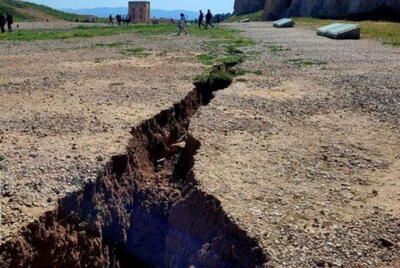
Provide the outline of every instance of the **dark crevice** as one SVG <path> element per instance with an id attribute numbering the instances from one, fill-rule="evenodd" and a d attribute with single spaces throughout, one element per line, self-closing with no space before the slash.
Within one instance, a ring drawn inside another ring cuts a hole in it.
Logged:
<path id="1" fill-rule="evenodd" d="M 59 206 L 55 211 L 49 212 L 33 223 L 28 225 L 15 239 L 0 246 L 0 260 L 3 267 L 188 267 L 255 267 L 266 262 L 267 257 L 259 247 L 255 239 L 251 238 L 227 216 L 218 200 L 200 189 L 192 169 L 194 165 L 194 156 L 202 144 L 188 133 L 191 118 L 202 105 L 207 105 L 213 98 L 213 92 L 228 87 L 233 80 L 228 76 L 219 74 L 229 74 L 231 66 L 224 65 L 216 67 L 207 80 L 195 83 L 195 87 L 183 100 L 142 123 L 131 131 L 132 137 L 127 148 L 127 154 L 112 157 L 104 172 L 94 182 L 86 184 L 83 190 L 72 194 L 59 201 Z"/>

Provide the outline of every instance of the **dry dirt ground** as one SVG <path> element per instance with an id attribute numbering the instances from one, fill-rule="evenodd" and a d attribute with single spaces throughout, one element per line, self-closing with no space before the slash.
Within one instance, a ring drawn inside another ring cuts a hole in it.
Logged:
<path id="1" fill-rule="evenodd" d="M 253 55 L 245 64 L 246 69 L 261 69 L 264 75 L 249 74 L 239 79 L 229 88 L 219 93 L 209 106 L 205 107 L 192 119 L 191 133 L 202 142 L 202 146 L 196 158 L 195 172 L 204 189 L 222 201 L 222 205 L 229 215 L 252 236 L 257 238 L 270 259 L 267 267 L 400 267 L 400 134 L 399 130 L 400 114 L 400 49 L 382 45 L 372 40 L 346 41 L 337 41 L 316 36 L 312 30 L 297 28 L 280 30 L 272 28 L 271 23 L 248 23 L 228 26 L 244 30 L 243 34 L 256 40 L 258 44 L 250 49 Z"/>
<path id="2" fill-rule="evenodd" d="M 60 29 L 71 29 L 78 26 L 82 25 L 89 26 L 95 26 L 104 25 L 102 24 L 97 24 L 99 23 L 93 24 L 86 24 L 73 22 L 59 21 L 53 21 L 49 22 L 43 21 L 39 21 L 37 22 L 18 22 L 14 24 L 14 30 L 19 30 L 17 29 L 24 30 L 32 30 L 45 29 L 49 30 Z"/>
<path id="3" fill-rule="evenodd" d="M 0 232 L 4 240 L 21 227 L 47 210 L 52 210 L 58 199 L 80 188 L 85 181 L 95 178 L 104 163 L 109 160 L 110 156 L 124 152 L 131 127 L 148 118 L 183 98 L 193 88 L 192 77 L 204 70 L 195 57 L 199 52 L 198 41 L 193 37 L 178 38 L 171 36 L 154 36 L 142 37 L 132 34 L 86 39 L 77 39 L 12 43 L 8 42 L 0 42 L 0 154 L 6 157 L 2 163 L 7 169 L 2 174 L 3 191 Z M 130 49 L 132 55 L 123 55 L 121 51 Z M 135 53 L 135 48 L 145 48 L 141 53 Z"/>
<path id="4" fill-rule="evenodd" d="M 219 199 L 223 208 L 235 222 L 257 240 L 270 259 L 265 265 L 271 267 L 399 267 L 400 215 L 400 136 L 399 132 L 400 98 L 400 50 L 370 40 L 350 41 L 335 41 L 316 36 L 312 31 L 298 28 L 281 30 L 273 29 L 269 22 L 229 25 L 244 30 L 243 34 L 256 40 L 258 44 L 247 49 L 250 57 L 242 67 L 253 70 L 262 70 L 262 74 L 249 74 L 239 78 L 227 89 L 218 93 L 209 105 L 201 108 L 192 120 L 190 133 L 203 143 L 197 155 L 194 170 L 202 188 Z M 145 39 L 130 34 L 121 36 L 62 41 L 43 41 L 31 43 L 1 43 L 0 48 L 1 63 L 0 76 L 0 134 L 2 154 L 6 155 L 2 207 L 3 224 L 1 231 L 6 237 L 44 211 L 52 209 L 57 199 L 79 188 L 86 181 L 95 177 L 98 170 L 110 157 L 124 150 L 132 126 L 183 98 L 192 87 L 190 77 L 204 69 L 195 59 L 198 50 L 193 37 Z M 149 57 L 121 56 L 122 48 L 145 47 Z M 124 42 L 121 48 L 95 45 L 116 42 Z"/>

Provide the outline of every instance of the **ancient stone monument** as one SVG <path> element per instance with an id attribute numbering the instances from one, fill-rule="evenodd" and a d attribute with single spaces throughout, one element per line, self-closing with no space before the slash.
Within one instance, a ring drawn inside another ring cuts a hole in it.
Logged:
<path id="1" fill-rule="evenodd" d="M 138 24 L 143 23 L 150 23 L 150 2 L 146 1 L 131 1 L 130 0 L 128 8 L 129 12 L 130 19 L 131 17 L 131 22 Z"/>

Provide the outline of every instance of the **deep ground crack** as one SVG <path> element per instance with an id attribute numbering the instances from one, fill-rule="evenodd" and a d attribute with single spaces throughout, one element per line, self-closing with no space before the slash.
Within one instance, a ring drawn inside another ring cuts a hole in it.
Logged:
<path id="1" fill-rule="evenodd" d="M 213 99 L 213 92 L 229 87 L 233 79 L 223 74 L 230 72 L 230 66 L 222 65 L 214 69 L 206 80 L 195 83 L 195 87 L 183 100 L 142 123 L 131 131 L 132 137 L 127 148 L 127 154 L 114 156 L 96 180 L 85 185 L 83 190 L 74 193 L 61 200 L 57 209 L 47 213 L 21 231 L 18 237 L 0 246 L 0 260 L 3 267 L 190 267 L 256 267 L 264 263 L 267 258 L 257 244 L 256 239 L 251 238 L 228 217 L 215 197 L 200 190 L 193 172 L 194 156 L 201 145 L 188 131 L 191 118 L 201 106 L 206 105 Z"/>

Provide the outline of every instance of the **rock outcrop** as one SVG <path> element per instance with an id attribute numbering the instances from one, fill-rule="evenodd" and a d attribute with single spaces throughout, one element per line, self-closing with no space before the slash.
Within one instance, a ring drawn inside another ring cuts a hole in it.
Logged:
<path id="1" fill-rule="evenodd" d="M 304 17 L 308 16 L 324 18 L 336 18 L 366 14 L 372 14 L 375 12 L 387 11 L 392 13 L 396 12 L 400 15 L 400 0 L 318 0 L 266 0 L 263 16 L 264 20 L 272 20 L 284 17 L 292 17 L 297 16 Z"/>
<path id="2" fill-rule="evenodd" d="M 235 0 L 234 8 L 234 12 L 236 16 L 237 15 L 249 13 L 262 10 L 263 9 L 265 4 L 265 0 Z"/>

